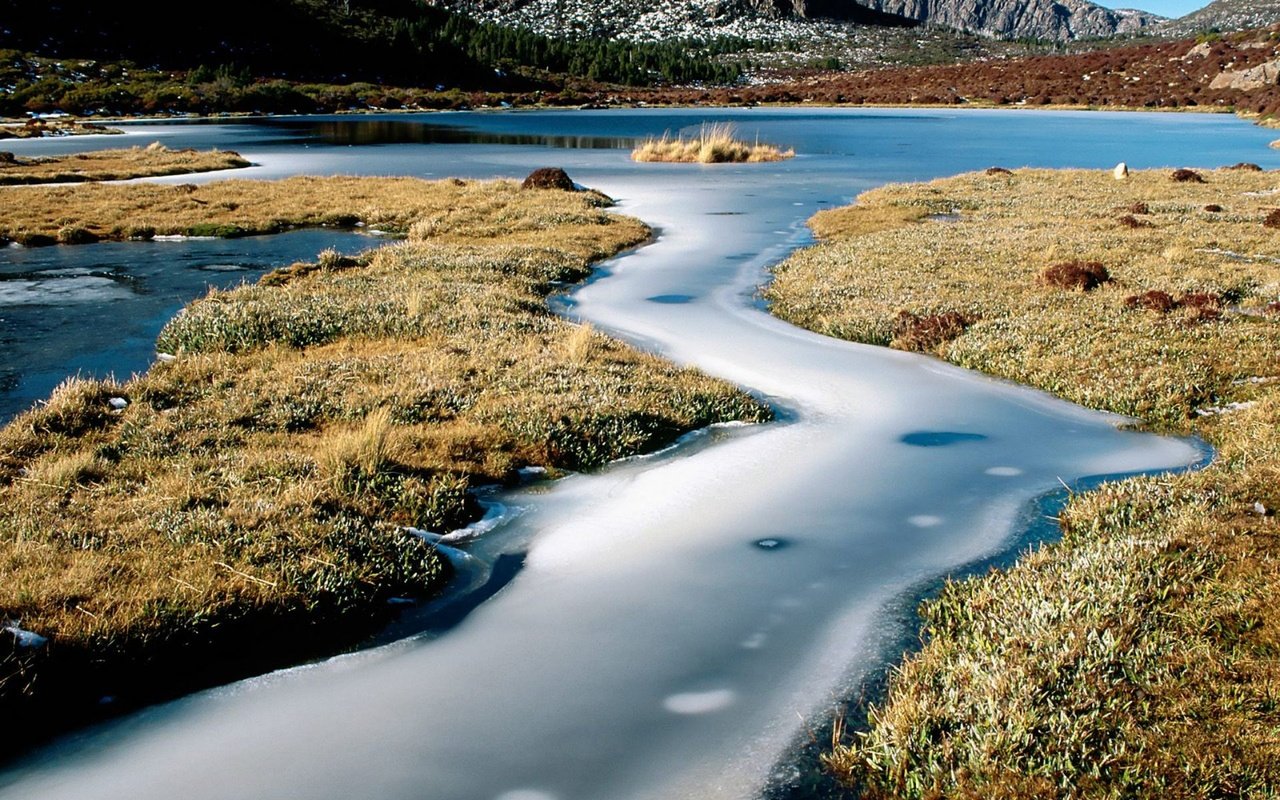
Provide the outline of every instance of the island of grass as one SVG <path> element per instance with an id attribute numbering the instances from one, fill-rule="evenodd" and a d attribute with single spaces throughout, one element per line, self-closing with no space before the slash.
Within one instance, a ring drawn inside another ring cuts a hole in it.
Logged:
<path id="1" fill-rule="evenodd" d="M 103 240 L 149 239 L 161 235 L 228 237 L 275 233 L 298 227 L 357 227 L 403 236 L 414 223 L 452 225 L 463 218 L 485 235 L 498 235 L 504 219 L 486 220 L 489 205 L 464 183 L 434 185 L 426 192 L 422 181 L 410 178 L 302 177 L 273 181 L 230 180 L 199 184 L 107 184 L 0 188 L 0 243 L 12 241 L 28 246 L 87 243 Z M 438 203 L 447 196 L 467 203 L 452 210 Z"/>
<path id="2" fill-rule="evenodd" d="M 1138 172 L 1116 181 L 1110 172 L 994 170 L 924 184 L 889 186 L 864 194 L 853 207 L 821 213 L 811 221 L 824 242 L 783 262 L 767 292 L 774 313 L 812 330 L 858 341 L 922 350 L 957 364 L 1035 386 L 1087 406 L 1137 416 L 1160 430 L 1195 433 L 1214 445 L 1217 458 L 1201 472 L 1122 480 L 1072 498 L 1061 517 L 1063 540 L 1028 553 L 1010 570 L 950 584 L 923 608 L 925 647 L 893 672 L 886 699 L 871 711 L 868 728 L 839 743 L 826 761 L 838 775 L 873 797 L 1274 797 L 1280 772 L 1280 536 L 1273 514 L 1280 502 L 1280 214 L 1275 212 L 1276 175 L 1238 164 L 1235 169 Z"/>
<path id="3" fill-rule="evenodd" d="M 697 136 L 674 138 L 666 134 L 659 138 L 648 138 L 632 150 L 632 159 L 639 162 L 708 163 L 745 163 L 774 162 L 794 157 L 794 150 L 783 150 L 777 146 L 757 141 L 753 143 L 738 139 L 731 123 L 702 125 Z"/>
<path id="4" fill-rule="evenodd" d="M 126 180 L 138 178 L 188 174 L 248 167 L 252 164 L 233 151 L 199 151 L 192 149 L 171 150 L 156 142 L 146 147 L 102 150 L 70 155 L 32 158 L 20 158 L 8 152 L 0 152 L 0 185 L 21 185 Z"/>
<path id="5" fill-rule="evenodd" d="M 512 484 L 525 467 L 575 471 L 664 446 L 684 432 L 722 421 L 765 421 L 768 407 L 724 383 L 663 361 L 549 312 L 544 299 L 559 286 L 587 277 L 592 262 L 643 242 L 650 232 L 637 221 L 607 213 L 597 193 L 520 189 L 516 184 L 366 178 L 302 183 L 329 198 L 326 207 L 404 225 L 408 239 L 351 259 L 328 252 L 232 291 L 216 291 L 186 307 L 162 332 L 157 346 L 168 355 L 146 374 L 123 383 L 70 379 L 43 403 L 0 431 L 0 739 L 10 748 L 28 743 L 42 729 L 93 713 L 104 695 L 129 705 L 349 646 L 390 618 L 395 599 L 436 594 L 451 576 L 448 563 L 424 531 L 447 532 L 479 516 L 471 489 L 479 484 Z M 141 185 L 117 188 L 139 218 L 161 226 L 169 199 L 185 202 L 184 190 Z M 66 194 L 63 213 L 87 228 L 105 225 L 98 186 L 80 186 Z M 298 181 L 257 187 L 264 193 L 285 192 Z"/>

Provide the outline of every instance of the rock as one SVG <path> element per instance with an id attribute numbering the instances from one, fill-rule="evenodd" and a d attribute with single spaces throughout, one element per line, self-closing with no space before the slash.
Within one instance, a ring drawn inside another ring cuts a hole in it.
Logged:
<path id="1" fill-rule="evenodd" d="M 123 411 L 128 406 L 128 402 L 125 398 L 119 397 L 111 397 L 108 401 L 109 406 L 115 411 Z"/>
<path id="2" fill-rule="evenodd" d="M 1128 178 L 1129 173 L 1126 162 L 1119 162 L 1113 170 L 1113 177 L 1117 180 L 1123 180 Z"/>
<path id="3" fill-rule="evenodd" d="M 1062 41 L 1084 38 L 1105 37 L 1141 31 L 1164 21 L 1162 17 L 1144 12 L 1128 10 L 1113 10 L 1082 0 L 865 0 L 864 5 L 881 12 L 903 16 L 930 25 L 940 25 L 998 37 L 1024 37 Z"/>
<path id="4" fill-rule="evenodd" d="M 1224 71 L 1218 74 L 1210 83 L 1209 88 L 1215 90 L 1228 89 L 1242 91 L 1252 91 L 1280 85 L 1280 59 L 1276 59 L 1245 70 L 1231 71 Z"/>
<path id="5" fill-rule="evenodd" d="M 557 168 L 544 167 L 536 170 L 527 177 L 521 185 L 521 189 L 552 189 L 566 191 L 575 191 L 576 187 L 571 179 L 563 169 Z"/>
<path id="6" fill-rule="evenodd" d="M 1267 516 L 1272 512 L 1261 502 L 1255 502 L 1253 505 L 1253 512 L 1261 516 Z"/>
<path id="7" fill-rule="evenodd" d="M 0 630 L 13 637 L 15 645 L 19 648 L 28 649 L 42 647 L 48 642 L 47 638 L 38 634 L 22 629 L 16 625 L 12 624 L 0 628 Z"/>

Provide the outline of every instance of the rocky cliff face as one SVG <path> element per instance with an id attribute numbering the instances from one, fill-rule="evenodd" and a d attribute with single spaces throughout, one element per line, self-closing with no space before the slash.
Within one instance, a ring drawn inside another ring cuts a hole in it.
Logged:
<path id="1" fill-rule="evenodd" d="M 868 6 L 878 11 L 902 16 L 920 21 L 1003 38 L 1033 38 L 1063 41 L 1075 39 L 1105 37 L 1141 31 L 1164 21 L 1161 17 L 1140 11 L 1108 9 L 1083 0 L 861 0 Z"/>

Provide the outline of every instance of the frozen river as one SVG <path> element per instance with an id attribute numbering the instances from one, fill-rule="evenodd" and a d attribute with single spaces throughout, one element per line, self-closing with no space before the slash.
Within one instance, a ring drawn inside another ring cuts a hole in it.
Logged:
<path id="1" fill-rule="evenodd" d="M 807 240 L 802 224 L 813 212 L 887 180 L 921 179 L 990 166 L 1216 166 L 1244 160 L 1280 167 L 1266 132 L 1229 117 L 1188 115 L 784 110 L 665 111 L 549 112 L 131 127 L 131 142 L 232 148 L 261 165 L 243 174 L 271 178 L 300 172 L 521 177 L 536 166 L 561 165 L 580 183 L 601 189 L 658 231 L 655 243 L 606 264 L 600 276 L 565 300 L 566 312 L 682 363 L 693 364 L 769 398 L 781 412 L 778 424 L 717 430 L 670 452 L 506 496 L 508 521 L 464 546 L 480 575 L 500 558 L 523 564 L 511 581 L 452 628 L 298 669 L 250 680 L 150 710 L 47 749 L 0 776 L 2 798 L 380 798 L 444 800 L 604 800 L 753 797 L 804 725 L 860 684 L 901 621 L 885 611 L 893 600 L 939 575 L 1008 546 L 1038 495 L 1089 476 L 1182 467 L 1201 457 L 1190 443 L 1116 429 L 1118 420 L 914 355 L 834 341 L 785 325 L 760 310 L 753 294 L 767 267 Z M 729 118 L 743 134 L 795 147 L 798 158 L 779 164 L 703 167 L 631 164 L 625 147 L 634 137 Z M 68 269 L 93 270 L 96 246 L 84 246 Z M 87 142 L 40 142 L 21 152 L 88 146 Z"/>

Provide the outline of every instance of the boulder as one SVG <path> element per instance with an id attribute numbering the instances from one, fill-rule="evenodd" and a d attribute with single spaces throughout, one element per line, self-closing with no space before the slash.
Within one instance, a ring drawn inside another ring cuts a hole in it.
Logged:
<path id="1" fill-rule="evenodd" d="M 1280 58 L 1243 70 L 1220 72 L 1211 82 L 1209 88 L 1215 90 L 1228 89 L 1242 91 L 1251 91 L 1280 85 Z"/>

